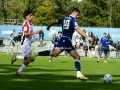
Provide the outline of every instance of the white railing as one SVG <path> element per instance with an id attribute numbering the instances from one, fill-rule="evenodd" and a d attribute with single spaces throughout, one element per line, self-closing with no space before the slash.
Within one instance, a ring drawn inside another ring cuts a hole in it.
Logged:
<path id="1" fill-rule="evenodd" d="M 6 25 L 22 25 L 22 24 L 24 20 L 25 19 L 4 19 L 3 17 L 3 23 L 1 24 Z"/>

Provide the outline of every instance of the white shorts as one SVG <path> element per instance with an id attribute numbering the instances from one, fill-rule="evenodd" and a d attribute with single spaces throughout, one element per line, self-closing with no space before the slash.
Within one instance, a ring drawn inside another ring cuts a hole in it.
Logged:
<path id="1" fill-rule="evenodd" d="M 22 55 L 25 57 L 30 57 L 30 56 L 32 52 L 32 51 L 30 43 L 26 43 L 20 46 L 22 50 Z"/>

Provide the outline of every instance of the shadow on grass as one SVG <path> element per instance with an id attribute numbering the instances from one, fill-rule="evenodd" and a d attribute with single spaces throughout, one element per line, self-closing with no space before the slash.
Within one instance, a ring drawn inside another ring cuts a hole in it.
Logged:
<path id="1" fill-rule="evenodd" d="M 50 69 L 52 70 L 45 69 L 33 68 L 27 69 L 25 75 L 22 77 L 14 75 L 13 73 L 19 65 L 14 65 L 16 66 L 11 67 L 11 65 L 3 64 L 5 65 L 1 65 L 0 68 L 4 68 L 5 71 L 0 71 L 0 90 L 72 90 L 76 89 L 81 90 L 120 90 L 120 79 L 117 79 L 112 82 L 114 83 L 108 84 L 104 83 L 103 80 L 103 75 L 86 75 L 91 79 L 87 81 L 83 81 L 76 79 L 74 75 L 72 76 L 71 74 L 67 76 L 67 71 L 72 71 L 74 70 L 57 69 Z M 61 72 L 59 71 L 64 71 L 66 74 L 66 75 L 61 74 L 57 73 L 56 72 Z M 113 75 L 115 78 L 120 77 L 120 75 Z M 52 72 L 49 74 L 45 74 L 49 71 L 50 72 Z M 41 74 L 36 74 L 36 72 L 39 73 Z M 53 72 L 55 72 L 56 73 L 51 74 Z M 46 73 L 44 73 L 45 71 Z M 27 73 L 28 72 L 30 73 Z"/>
<path id="2" fill-rule="evenodd" d="M 119 84 L 120 84 L 120 83 L 117 83 L 114 82 L 110 84 L 106 84 L 102 81 L 98 79 L 96 79 L 96 78 L 100 77 L 99 78 L 103 76 L 101 75 L 91 75 L 88 77 L 97 77 L 95 78 L 90 78 L 92 79 L 87 81 L 83 81 L 76 79 L 74 78 L 76 77 L 65 75 L 48 74 L 36 74 L 32 75 L 26 74 L 26 75 L 22 77 L 13 75 L 12 74 L 10 75 L 0 75 L 0 86 L 1 90 L 34 90 L 32 89 L 37 90 L 72 90 L 76 89 L 81 90 L 119 90 L 120 88 Z M 119 77 L 119 75 L 117 75 L 114 77 Z"/>

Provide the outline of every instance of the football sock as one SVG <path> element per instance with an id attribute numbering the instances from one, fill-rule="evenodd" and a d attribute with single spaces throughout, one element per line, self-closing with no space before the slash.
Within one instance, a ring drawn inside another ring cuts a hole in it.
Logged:
<path id="1" fill-rule="evenodd" d="M 50 60 L 52 60 L 52 57 L 50 57 Z"/>
<path id="2" fill-rule="evenodd" d="M 47 50 L 39 52 L 34 56 L 38 56 L 36 55 L 41 56 L 47 56 L 51 55 L 51 54 L 50 50 Z"/>
<path id="3" fill-rule="evenodd" d="M 17 72 L 22 72 L 22 70 L 26 67 L 23 63 Z"/>
<path id="4" fill-rule="evenodd" d="M 80 60 L 75 60 L 75 65 L 76 71 L 81 71 Z"/>
<path id="5" fill-rule="evenodd" d="M 24 60 L 24 56 L 16 56 L 16 59 L 23 60 Z"/>
<path id="6" fill-rule="evenodd" d="M 99 56 L 98 58 L 98 62 L 100 60 Z"/>
<path id="7" fill-rule="evenodd" d="M 106 61 L 106 58 L 104 58 L 104 61 Z"/>

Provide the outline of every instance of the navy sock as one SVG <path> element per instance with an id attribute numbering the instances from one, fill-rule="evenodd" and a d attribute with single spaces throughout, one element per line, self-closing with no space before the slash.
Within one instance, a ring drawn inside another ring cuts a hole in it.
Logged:
<path id="1" fill-rule="evenodd" d="M 80 60 L 75 60 L 75 67 L 77 71 L 81 71 Z"/>
<path id="2" fill-rule="evenodd" d="M 49 56 L 50 54 L 50 50 L 48 50 L 44 51 L 38 52 L 38 55 L 41 56 Z"/>

